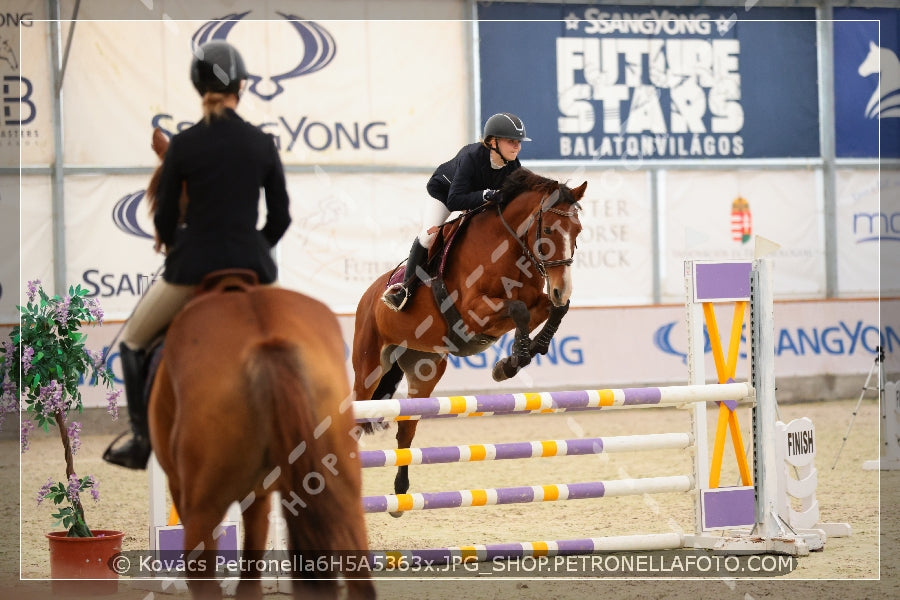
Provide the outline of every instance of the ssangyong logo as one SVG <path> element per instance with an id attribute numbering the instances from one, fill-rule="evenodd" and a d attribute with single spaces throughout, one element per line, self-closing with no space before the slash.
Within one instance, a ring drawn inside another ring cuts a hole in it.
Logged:
<path id="1" fill-rule="evenodd" d="M 331 32 L 321 25 L 293 14 L 275 12 L 284 20 L 266 24 L 270 28 L 280 28 L 279 39 L 272 42 L 265 61 L 248 61 L 249 76 L 246 92 L 266 102 L 277 100 L 264 121 L 254 123 L 259 129 L 272 136 L 278 149 L 285 152 L 353 152 L 363 150 L 385 151 L 389 149 L 390 138 L 386 119 L 369 117 L 369 107 L 360 105 L 358 110 L 366 114 L 365 119 L 344 114 L 353 107 L 330 107 L 324 114 L 303 112 L 303 91 L 291 80 L 320 71 L 332 63 L 336 55 L 337 45 Z M 269 43 L 268 37 L 258 30 L 253 30 L 247 17 L 252 11 L 236 12 L 205 23 L 190 38 L 195 46 L 211 40 L 226 40 L 245 50 L 245 59 L 252 47 Z M 159 127 L 168 138 L 191 126 L 194 122 L 160 111 L 151 118 L 151 128 Z M 288 107 L 288 112 L 279 113 L 282 106 Z M 354 73 L 352 64 L 344 67 Z M 241 38 L 246 34 L 256 37 Z"/>
<path id="2" fill-rule="evenodd" d="M 270 77 L 265 81 L 259 74 L 249 73 L 249 81 L 248 92 L 253 94 L 266 101 L 270 101 L 284 91 L 283 81 L 303 76 L 321 70 L 333 60 L 336 50 L 334 38 L 325 28 L 315 22 L 304 21 L 301 17 L 276 11 L 276 14 L 286 20 L 296 32 L 302 41 L 303 50 L 296 65 L 287 71 Z M 207 22 L 196 31 L 192 38 L 194 45 L 200 45 L 211 40 L 226 40 L 233 27 L 253 11 L 248 11 L 241 13 L 233 13 L 216 20 Z M 263 92 L 263 88 L 274 88 L 273 92 Z"/>
<path id="3" fill-rule="evenodd" d="M 126 195 L 117 201 L 113 207 L 112 216 L 113 221 L 117 228 L 128 234 L 143 238 L 152 239 L 155 237 L 148 232 L 140 222 L 138 216 L 138 212 L 141 202 L 145 195 L 145 189 Z"/>

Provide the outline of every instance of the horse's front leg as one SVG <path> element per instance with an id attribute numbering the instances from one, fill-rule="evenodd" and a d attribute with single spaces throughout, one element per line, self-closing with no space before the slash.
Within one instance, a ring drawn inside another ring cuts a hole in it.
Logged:
<path id="1" fill-rule="evenodd" d="M 531 357 L 539 354 L 544 355 L 548 352 L 550 343 L 556 333 L 563 318 L 567 313 L 569 309 L 570 303 L 568 302 L 562 306 L 551 305 L 548 318 L 539 332 L 530 343 L 529 352 Z"/>
<path id="2" fill-rule="evenodd" d="M 492 375 L 494 380 L 499 382 L 515 376 L 519 371 L 530 363 L 532 355 L 530 351 L 531 341 L 529 334 L 530 315 L 526 304 L 519 300 L 514 300 L 507 303 L 508 314 L 515 324 L 515 336 L 510 356 L 502 359 L 494 365 Z"/>

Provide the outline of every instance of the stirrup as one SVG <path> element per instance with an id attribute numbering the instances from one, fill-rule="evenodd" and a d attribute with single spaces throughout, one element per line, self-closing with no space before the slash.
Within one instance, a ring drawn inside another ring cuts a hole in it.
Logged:
<path id="1" fill-rule="evenodd" d="M 400 312 L 405 306 L 410 296 L 409 290 L 401 283 L 397 283 L 388 287 L 382 295 L 382 300 L 388 308 L 395 312 Z M 403 292 L 403 297 L 399 304 L 395 305 L 391 297 L 401 291 Z"/>

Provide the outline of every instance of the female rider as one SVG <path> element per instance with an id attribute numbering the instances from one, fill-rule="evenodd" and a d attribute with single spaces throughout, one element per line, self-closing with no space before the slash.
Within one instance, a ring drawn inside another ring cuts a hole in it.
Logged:
<path id="1" fill-rule="evenodd" d="M 277 278 L 277 269 L 270 252 L 281 238 L 291 221 L 283 167 L 272 137 L 245 121 L 235 112 L 243 84 L 248 76 L 242 57 L 234 47 L 224 41 L 211 41 L 195 49 L 190 71 L 193 84 L 202 98 L 203 119 L 192 127 L 173 136 L 162 164 L 154 223 L 160 240 L 168 248 L 162 280 L 151 286 L 125 325 L 120 348 L 132 438 L 117 448 L 114 441 L 103 455 L 108 462 L 135 469 L 145 468 L 150 452 L 146 399 L 144 391 L 147 368 L 145 362 L 146 347 L 161 333 L 191 297 L 204 276 L 216 270 L 238 268 L 254 270 L 261 284 L 273 284 Z M 262 230 L 256 230 L 260 187 L 265 188 L 266 222 Z M 184 185 L 189 199 L 182 221 L 178 204 Z"/>
<path id="2" fill-rule="evenodd" d="M 388 287 L 381 298 L 389 308 L 395 311 L 402 311 L 412 295 L 414 274 L 424 281 L 429 277 L 422 267 L 435 240 L 437 228 L 444 223 L 451 212 L 472 209 L 493 198 L 507 176 L 521 166 L 517 157 L 523 141 L 531 141 L 526 137 L 524 124 L 516 115 L 509 113 L 499 113 L 490 117 L 485 124 L 481 141 L 464 146 L 453 159 L 440 165 L 427 183 L 426 189 L 432 198 L 425 210 L 421 230 L 414 241 L 408 258 L 403 282 Z"/>

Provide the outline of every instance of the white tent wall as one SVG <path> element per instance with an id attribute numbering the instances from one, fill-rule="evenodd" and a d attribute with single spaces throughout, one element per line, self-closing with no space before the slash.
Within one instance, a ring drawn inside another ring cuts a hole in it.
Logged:
<path id="1" fill-rule="evenodd" d="M 7 109 L 0 133 L 0 217 L 6 240 L 18 241 L 17 261 L 5 249 L 0 269 L 0 323 L 14 323 L 18 293 L 28 280 L 39 278 L 51 289 L 78 283 L 100 298 L 111 329 L 127 316 L 161 262 L 146 234 L 153 230 L 140 198 L 157 160 L 148 146 L 154 125 L 172 134 L 197 119 L 199 104 L 188 77 L 191 43 L 218 32 L 239 46 L 252 72 L 261 76 L 258 88 L 242 96 L 240 114 L 276 137 L 286 169 L 294 221 L 277 252 L 283 285 L 320 297 L 351 324 L 356 302 L 372 278 L 403 259 L 417 228 L 427 180 L 435 166 L 478 135 L 485 116 L 481 89 L 489 85 L 480 69 L 483 29 L 472 21 L 482 6 L 468 0 L 332 2 L 149 2 L 9 0 L 0 24 L 0 34 L 15 50 L 15 62 L 0 60 Z M 622 162 L 574 157 L 568 160 L 530 159 L 528 143 L 520 156 L 525 166 L 575 185 L 588 180 L 576 265 L 574 305 L 583 311 L 578 323 L 632 322 L 627 305 L 658 311 L 655 337 L 682 296 L 681 258 L 747 258 L 753 244 L 733 234 L 734 202 L 745 198 L 753 217 L 753 232 L 782 243 L 776 271 L 776 299 L 818 306 L 795 328 L 818 334 L 843 322 L 848 332 L 845 351 L 806 351 L 779 376 L 805 378 L 817 374 L 847 378 L 866 372 L 873 356 L 858 334 L 871 324 L 890 348 L 900 324 L 897 313 L 879 312 L 878 298 L 900 297 L 900 281 L 880 275 L 900 272 L 900 253 L 887 251 L 897 240 L 900 163 L 894 160 L 836 158 L 827 141 L 834 110 L 820 101 L 821 154 L 806 160 L 752 159 Z M 595 384 L 645 384 L 649 381 L 608 381 L 613 374 L 632 372 L 623 353 L 591 352 L 587 335 L 576 375 L 559 367 L 529 384 L 547 388 L 593 379 Z M 60 104 L 53 90 L 53 55 L 66 59 Z M 444 388 L 462 391 L 485 384 L 463 373 Z M 318 53 L 319 68 L 300 74 L 291 72 L 308 53 Z M 820 61 L 834 44 L 817 29 Z M 716 4 L 743 16 L 745 3 L 721 1 Z M 857 329 L 847 307 L 856 307 L 866 325 Z M 311 20 L 316 28 L 301 32 L 292 17 Z M 215 19 L 235 19 L 230 30 L 216 29 Z M 837 3 L 824 5 L 817 14 L 826 19 Z M 835 355 L 844 355 L 848 362 L 836 371 Z M 757 7 L 781 7 L 784 2 L 758 2 Z M 10 228 L 16 220 L 21 224 L 22 239 Z M 820 97 L 833 96 L 833 89 L 819 88 Z M 893 6 L 875 1 L 853 6 Z M 838 385 L 823 393 L 840 393 Z"/>

